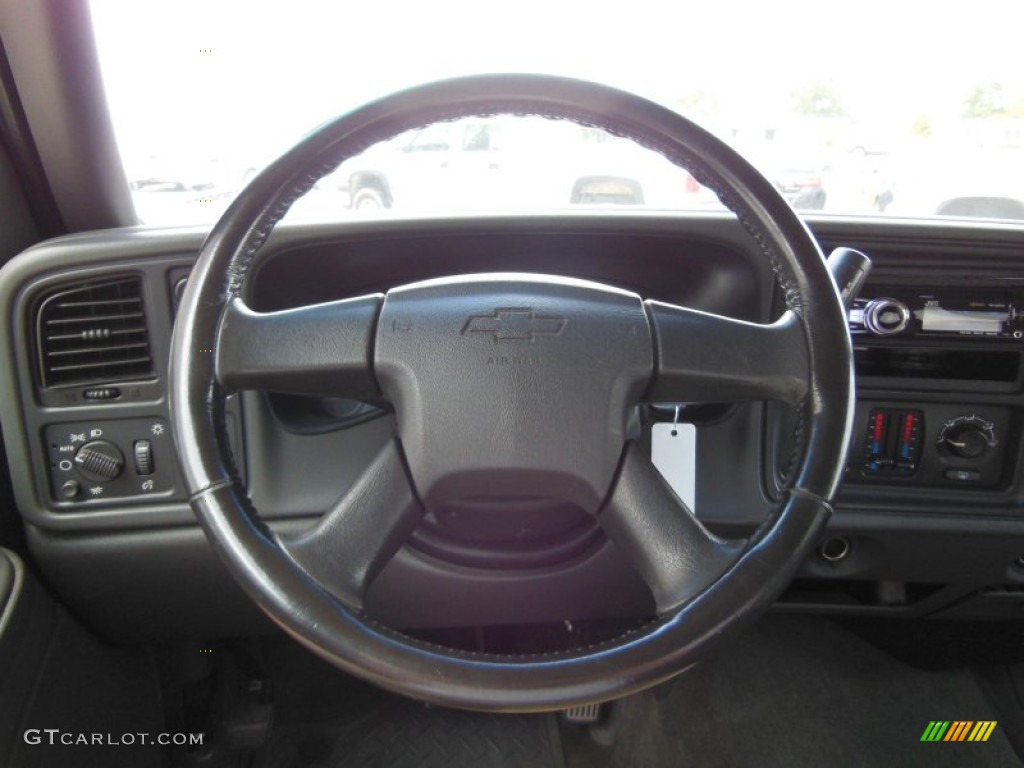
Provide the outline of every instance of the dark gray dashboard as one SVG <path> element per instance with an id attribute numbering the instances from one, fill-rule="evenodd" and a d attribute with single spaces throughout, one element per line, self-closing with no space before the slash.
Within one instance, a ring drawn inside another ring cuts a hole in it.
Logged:
<path id="1" fill-rule="evenodd" d="M 208 550 L 187 504 L 170 448 L 165 372 L 177 291 L 202 243 L 203 231 L 132 229 L 61 238 L 32 248 L 0 271 L 0 303 L 4 312 L 3 358 L 12 362 L 0 371 L 0 415 L 17 501 L 35 555 L 60 595 L 110 636 L 126 639 L 172 632 L 192 634 L 239 633 L 259 626 L 259 619 Z M 1024 341 L 981 337 L 855 337 L 862 369 L 850 470 L 824 547 L 845 543 L 843 557 L 814 557 L 779 607 L 852 613 L 1001 615 L 1024 607 L 1012 594 L 1024 581 L 1021 402 Z M 586 278 L 627 288 L 649 297 L 750 320 L 768 321 L 779 308 L 771 271 L 738 223 L 727 215 L 671 216 L 596 213 L 588 215 L 373 221 L 355 224 L 279 228 L 266 248 L 248 300 L 265 311 L 359 295 L 439 275 L 492 271 L 532 271 Z M 418 627 L 643 616 L 650 606 L 643 585 L 605 542 L 592 540 L 557 563 L 521 567 L 514 581 L 502 567 L 440 568 L 423 549 L 404 549 L 370 591 L 370 610 L 393 625 Z M 252 497 L 266 519 L 282 529 L 306 526 L 341 496 L 394 428 L 386 407 L 246 393 L 231 403 L 232 444 Z M 944 286 L 1024 293 L 1024 230 L 1012 227 L 821 219 L 810 222 L 826 252 L 839 245 L 862 249 L 876 264 L 864 294 L 901 285 L 910 292 Z M 68 287 L 126 277 L 139 279 L 152 372 L 135 378 L 48 387 L 40 364 L 39 311 L 47 297 Z M 698 434 L 698 513 L 710 526 L 748 532 L 769 511 L 783 481 L 793 416 L 774 406 L 690 409 Z M 954 456 L 934 448 L 943 428 L 959 416 L 976 416 L 992 427 L 993 443 L 977 457 Z M 873 420 L 894 430 L 891 471 L 868 470 Z M 114 445 L 124 464 L 116 480 L 102 481 L 108 447 L 97 445 L 89 479 L 82 478 L 81 453 L 85 443 Z M 896 438 L 917 428 L 916 443 L 909 450 Z M 138 463 L 139 444 L 147 444 L 151 465 Z M 539 589 L 552 596 L 542 604 L 531 598 Z M 72 478 L 79 486 L 72 497 L 64 486 Z M 920 371 L 933 363 L 942 376 Z"/>

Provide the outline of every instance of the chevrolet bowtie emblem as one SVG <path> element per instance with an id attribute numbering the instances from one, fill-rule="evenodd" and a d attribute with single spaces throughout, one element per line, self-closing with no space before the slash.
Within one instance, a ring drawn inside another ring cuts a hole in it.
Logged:
<path id="1" fill-rule="evenodd" d="M 494 342 L 520 341 L 535 342 L 538 335 L 557 335 L 562 332 L 567 322 L 564 317 L 536 315 L 532 308 L 501 308 L 489 315 L 470 316 L 462 330 L 462 335 L 478 333 L 491 335 Z"/>

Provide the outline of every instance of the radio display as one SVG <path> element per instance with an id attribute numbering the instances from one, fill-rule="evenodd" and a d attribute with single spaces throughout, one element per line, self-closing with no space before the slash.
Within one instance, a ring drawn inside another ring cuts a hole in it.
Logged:
<path id="1" fill-rule="evenodd" d="M 945 309 L 935 306 L 927 306 L 915 313 L 921 324 L 921 331 L 928 332 L 974 334 L 1001 334 L 1008 317 L 1008 312 L 953 310 Z"/>
<path id="2" fill-rule="evenodd" d="M 865 294 L 858 296 L 848 314 L 850 333 L 881 337 L 959 337 L 963 339 L 974 337 L 979 341 L 1002 340 L 1024 340 L 1024 279 L 1011 285 L 999 286 L 949 286 L 924 289 L 887 285 L 872 285 Z"/>

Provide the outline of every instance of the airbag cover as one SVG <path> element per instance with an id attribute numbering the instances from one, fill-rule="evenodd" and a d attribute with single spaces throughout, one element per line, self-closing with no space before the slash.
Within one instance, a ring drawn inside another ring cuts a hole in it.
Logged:
<path id="1" fill-rule="evenodd" d="M 610 488 L 621 454 L 632 406 L 640 399 L 654 369 L 651 333 L 639 295 L 582 280 L 532 275 L 488 275 L 431 280 L 390 291 L 384 303 L 376 337 L 375 370 L 383 392 L 395 405 L 399 420 L 398 431 L 417 491 L 429 510 L 455 498 L 520 495 L 559 497 L 595 513 Z"/>

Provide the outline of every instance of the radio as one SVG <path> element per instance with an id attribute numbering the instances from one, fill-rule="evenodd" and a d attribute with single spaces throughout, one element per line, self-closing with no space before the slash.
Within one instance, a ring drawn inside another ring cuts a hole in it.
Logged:
<path id="1" fill-rule="evenodd" d="M 953 287 L 922 290 L 909 288 L 869 286 L 855 302 L 848 315 L 851 333 L 879 337 L 911 336 L 916 337 L 949 338 L 979 337 L 987 339 L 1024 339 L 1024 292 L 1005 289 L 968 289 Z"/>

